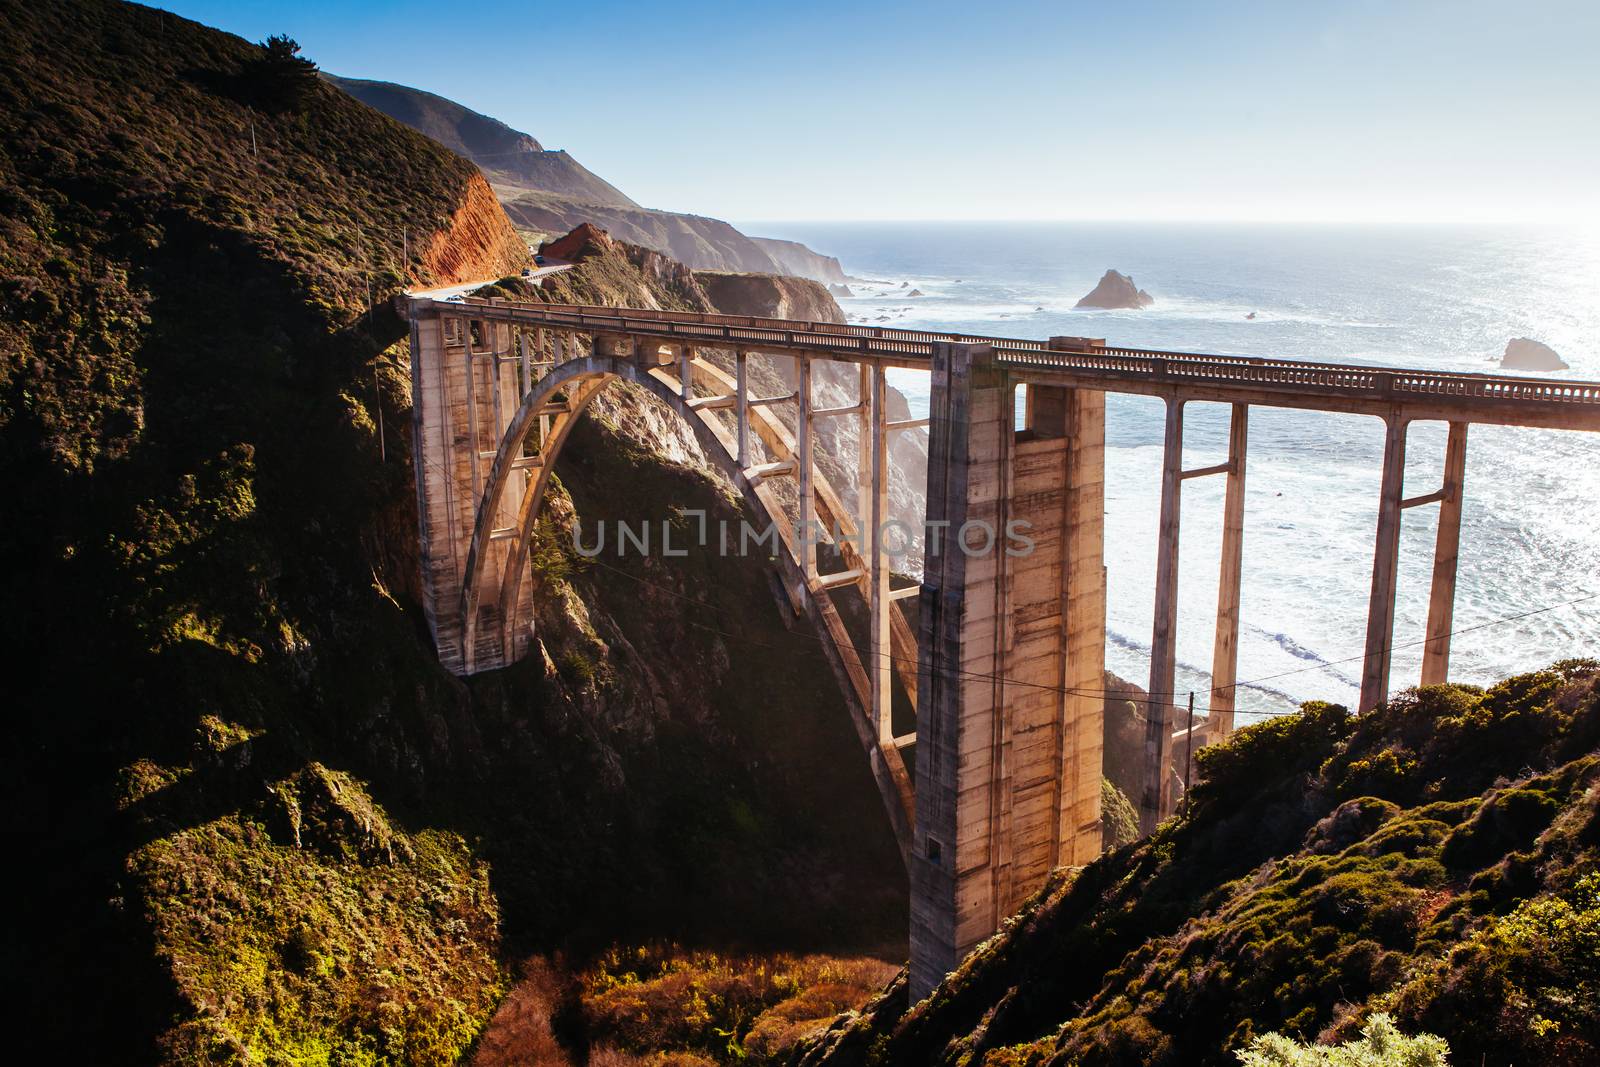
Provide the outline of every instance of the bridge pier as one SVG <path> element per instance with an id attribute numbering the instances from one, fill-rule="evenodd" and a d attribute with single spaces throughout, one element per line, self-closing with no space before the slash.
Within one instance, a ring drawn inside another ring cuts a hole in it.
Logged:
<path id="1" fill-rule="evenodd" d="M 1193 748 L 1195 727 L 1191 721 L 1175 732 L 1177 701 L 1175 674 L 1182 483 L 1190 479 L 1222 474 L 1226 481 L 1211 691 L 1204 737 L 1207 744 L 1224 738 L 1233 730 L 1242 580 L 1244 495 L 1248 428 L 1248 404 L 1231 405 L 1228 460 L 1215 466 L 1185 470 L 1182 465 L 1185 397 L 1174 395 L 1167 397 L 1161 489 L 1150 678 L 1147 697 L 1144 784 L 1140 804 L 1141 833 L 1149 834 L 1175 809 L 1174 743 L 1181 736 L 1187 753 Z"/>
<path id="2" fill-rule="evenodd" d="M 813 487 L 813 426 L 812 371 L 811 360 L 802 356 L 795 356 L 797 387 L 796 454 L 798 465 L 798 516 L 796 530 L 797 547 L 800 551 L 800 563 L 803 577 L 809 583 L 817 578 L 817 548 L 819 533 L 815 518 L 815 495 Z"/>
<path id="3" fill-rule="evenodd" d="M 1448 680 L 1450 645 L 1460 539 L 1468 423 L 1451 422 L 1449 426 L 1437 531 L 1426 641 L 1420 683 L 1425 686 L 1445 684 Z"/>
<path id="4" fill-rule="evenodd" d="M 867 524 L 868 602 L 870 615 L 869 656 L 871 713 L 880 746 L 893 746 L 895 739 L 893 728 L 893 679 L 894 673 L 892 627 L 894 610 L 891 593 L 891 565 L 883 540 L 885 524 L 889 517 L 888 493 L 887 380 L 882 368 L 862 366 L 860 401 L 864 408 L 860 446 L 863 470 L 858 480 L 857 508 L 861 521 Z"/>
<path id="5" fill-rule="evenodd" d="M 1393 639 L 1399 544 L 1401 529 L 1406 440 L 1409 421 L 1396 412 L 1385 417 L 1385 442 L 1366 640 L 1358 712 L 1368 711 L 1387 700 Z"/>
<path id="6" fill-rule="evenodd" d="M 1175 678 L 1175 657 L 1181 501 L 1184 399 L 1174 395 L 1166 397 L 1164 443 L 1158 533 L 1154 613 L 1146 712 L 1145 773 L 1140 809 L 1141 834 L 1150 834 L 1173 807 L 1172 756 L 1172 730 Z"/>
<path id="7" fill-rule="evenodd" d="M 1206 741 L 1212 743 L 1225 739 L 1234 730 L 1243 556 L 1243 530 L 1245 475 L 1249 405 L 1235 403 L 1231 409 L 1216 627 Z"/>
<path id="8" fill-rule="evenodd" d="M 911 862 L 911 997 L 919 1000 L 1039 887 L 1054 866 L 1086 863 L 1100 852 L 1100 797 L 1104 644 L 1103 487 L 1104 394 L 1097 391 L 1029 385 L 1030 426 L 1014 430 L 1015 378 L 997 366 L 990 345 L 937 341 L 933 346 L 928 521 L 949 524 L 930 532 L 921 599 L 916 814 Z"/>
<path id="9" fill-rule="evenodd" d="M 492 457 L 518 400 L 515 374 L 518 363 L 509 326 L 499 322 L 465 317 L 414 319 L 412 323 L 413 442 L 421 536 L 423 608 L 442 661 L 453 671 L 469 672 L 479 652 L 457 608 L 485 470 L 485 456 Z M 496 530 L 514 524 L 514 509 L 503 504 L 493 517 Z M 499 561 L 509 552 L 508 542 L 495 540 L 485 551 Z"/>
<path id="10" fill-rule="evenodd" d="M 1367 711 L 1389 699 L 1391 653 L 1394 642 L 1394 618 L 1400 532 L 1404 510 L 1436 502 L 1440 505 L 1420 684 L 1435 685 L 1447 682 L 1460 537 L 1468 423 L 1450 421 L 1440 490 L 1408 499 L 1402 494 L 1408 419 L 1392 415 L 1386 422 L 1385 452 L 1367 638 L 1359 710 Z"/>

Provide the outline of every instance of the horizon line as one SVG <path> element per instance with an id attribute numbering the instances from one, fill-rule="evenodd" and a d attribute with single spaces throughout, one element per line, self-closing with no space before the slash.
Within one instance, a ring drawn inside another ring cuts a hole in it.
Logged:
<path id="1" fill-rule="evenodd" d="M 1235 217 L 1181 216 L 1001 216 L 993 217 L 971 216 L 859 216 L 761 217 L 728 215 L 727 220 L 737 225 L 788 224 L 896 223 L 913 224 L 1037 224 L 1041 223 L 1108 224 L 1253 225 L 1278 226 L 1374 226 L 1484 228 L 1513 227 L 1563 228 L 1579 230 L 1600 230 L 1600 218 L 1573 220 L 1534 218 L 1483 219 L 1449 218 L 1426 219 L 1329 217 L 1284 218 L 1240 216 Z M 681 214 L 700 215 L 696 212 L 676 212 L 657 208 L 649 209 Z"/>

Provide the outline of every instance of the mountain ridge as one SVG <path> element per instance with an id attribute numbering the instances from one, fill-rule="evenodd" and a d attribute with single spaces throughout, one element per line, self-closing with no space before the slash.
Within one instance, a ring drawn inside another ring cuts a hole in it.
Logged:
<path id="1" fill-rule="evenodd" d="M 430 137 L 479 166 L 495 188 L 509 216 L 522 228 L 546 235 L 562 235 L 587 222 L 600 226 L 616 239 L 667 254 L 692 269 L 794 275 L 825 283 L 845 281 L 838 259 L 818 253 L 798 242 L 749 236 L 721 219 L 643 207 L 564 152 L 545 149 L 536 138 L 495 119 L 428 91 L 392 83 L 324 75 L 332 83 L 376 109 Z"/>
<path id="2" fill-rule="evenodd" d="M 567 151 L 546 149 L 536 138 L 437 94 L 387 81 L 348 78 L 323 72 L 324 79 L 355 98 L 401 122 L 478 165 L 494 187 L 519 192 L 541 190 L 579 202 L 638 209 L 639 205 L 611 184 L 584 168 Z"/>

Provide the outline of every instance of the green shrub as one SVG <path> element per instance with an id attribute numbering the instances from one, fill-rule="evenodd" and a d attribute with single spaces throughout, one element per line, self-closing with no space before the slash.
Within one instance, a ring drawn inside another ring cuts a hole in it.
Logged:
<path id="1" fill-rule="evenodd" d="M 1363 1029 L 1361 1038 L 1339 1046 L 1306 1045 L 1277 1033 L 1271 1033 L 1256 1037 L 1248 1048 L 1237 1053 L 1239 1062 L 1245 1067 L 1447 1067 L 1449 1049 L 1446 1040 L 1428 1033 L 1409 1038 L 1400 1033 L 1389 1016 L 1381 1013 L 1374 1016 Z"/>
<path id="2" fill-rule="evenodd" d="M 1523 788 L 1501 791 L 1482 806 L 1472 819 L 1456 829 L 1445 842 L 1442 857 L 1446 864 L 1455 870 L 1474 870 L 1507 853 L 1525 847 L 1550 824 L 1559 808 L 1557 801 L 1546 792 Z"/>
<path id="3" fill-rule="evenodd" d="M 269 37 L 260 46 L 262 52 L 251 73 L 258 99 L 266 106 L 281 110 L 299 110 L 318 86 L 317 65 L 301 55 L 301 47 L 295 40 L 283 35 Z"/>
<path id="4" fill-rule="evenodd" d="M 1125 794 L 1113 784 L 1109 778 L 1103 778 L 1101 803 L 1102 831 L 1103 848 L 1111 849 L 1134 841 L 1139 837 L 1138 813 Z"/>

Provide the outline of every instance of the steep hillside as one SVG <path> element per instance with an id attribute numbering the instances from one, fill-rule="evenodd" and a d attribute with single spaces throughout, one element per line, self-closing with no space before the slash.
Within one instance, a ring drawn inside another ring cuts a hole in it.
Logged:
<path id="1" fill-rule="evenodd" d="M 429 92 L 390 83 L 327 76 L 331 83 L 478 164 L 495 187 L 512 219 L 523 229 L 546 235 L 563 234 L 587 222 L 601 227 L 617 239 L 661 252 L 694 269 L 785 274 L 832 283 L 845 280 L 837 260 L 795 242 L 749 237 L 722 220 L 642 207 L 582 166 L 565 152 L 545 150 L 534 137 Z"/>
<path id="2" fill-rule="evenodd" d="M 1404 1031 L 1441 1034 L 1460 1064 L 1591 1065 L 1600 1055 L 1600 663 L 1574 660 L 1482 690 L 1451 685 L 1419 690 L 1363 717 L 1324 703 L 1241 731 L 1228 743 L 1202 751 L 1192 807 L 1143 843 L 1123 847 L 1079 871 L 1062 871 L 1002 932 L 978 949 L 927 1001 L 908 1007 L 903 978 L 859 1017 L 844 1017 L 804 1055 L 804 1064 L 1224 1065 L 1255 1035 L 1276 1030 L 1302 1040 L 1345 1041 L 1375 1012 L 1390 1013 Z"/>
<path id="3" fill-rule="evenodd" d="M 12 501 L 0 536 L 5 644 L 11 659 L 0 782 L 15 897 L 2 961 L 14 1059 L 25 1062 L 455 1062 L 492 1015 L 515 961 L 533 952 L 589 952 L 622 937 L 720 945 L 736 929 L 748 949 L 891 944 L 904 928 L 900 861 L 813 637 L 785 627 L 762 563 L 699 558 L 578 568 L 553 539 L 539 551 L 541 653 L 514 669 L 464 684 L 439 669 L 411 594 L 416 578 L 405 327 L 389 311 L 396 286 L 514 273 L 527 252 L 475 168 L 322 82 L 283 45 L 267 49 L 159 11 L 101 0 L 42 5 L 0 0 L 0 349 L 0 469 Z M 686 445 L 621 394 L 573 437 L 551 513 L 638 517 L 643 502 L 727 513 L 732 506 Z M 594 300 L 677 299 L 668 280 L 633 270 L 588 282 Z"/>
<path id="4" fill-rule="evenodd" d="M 657 250 L 695 269 L 782 274 L 786 273 L 773 258 L 750 238 L 722 220 L 664 211 L 588 204 L 541 192 L 517 194 L 503 201 L 507 213 L 520 228 L 545 233 L 563 233 L 583 223 L 596 224 L 620 240 Z"/>
<path id="5" fill-rule="evenodd" d="M 638 208 L 637 204 L 620 191 L 582 166 L 565 150 L 547 150 L 531 136 L 435 94 L 387 82 L 323 75 L 327 80 L 355 98 L 412 127 L 452 151 L 477 163 L 493 185 L 508 195 L 531 191 L 542 191 L 583 203 Z"/>
<path id="6" fill-rule="evenodd" d="M 800 242 L 754 236 L 754 241 L 773 259 L 784 273 L 812 279 L 826 284 L 846 282 L 846 277 L 837 258 L 819 254 Z"/>
<path id="7" fill-rule="evenodd" d="M 844 316 L 835 300 L 819 282 L 806 279 L 705 271 L 696 271 L 696 276 L 717 308 L 725 314 L 842 323 Z"/>

